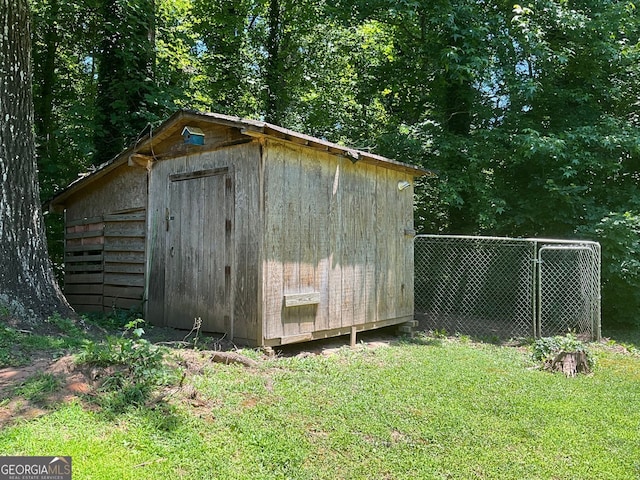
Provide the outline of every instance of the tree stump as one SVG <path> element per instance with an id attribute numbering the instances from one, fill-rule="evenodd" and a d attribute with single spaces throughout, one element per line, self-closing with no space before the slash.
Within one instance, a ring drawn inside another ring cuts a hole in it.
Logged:
<path id="1" fill-rule="evenodd" d="M 568 377 L 575 377 L 577 373 L 583 373 L 587 374 L 590 373 L 590 369 L 588 365 L 587 357 L 586 353 L 581 351 L 569 352 L 562 351 L 555 356 L 548 364 L 548 368 L 553 371 L 561 371 Z"/>

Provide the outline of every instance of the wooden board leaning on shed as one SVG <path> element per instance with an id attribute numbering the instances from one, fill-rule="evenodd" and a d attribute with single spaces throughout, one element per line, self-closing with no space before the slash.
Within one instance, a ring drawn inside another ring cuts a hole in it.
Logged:
<path id="1" fill-rule="evenodd" d="M 145 250 L 145 234 L 146 212 L 143 208 L 136 210 L 83 219 L 67 223 L 65 237 L 66 244 L 64 290 L 69 301 L 78 312 L 107 312 L 113 309 L 141 309 L 144 289 Z"/>

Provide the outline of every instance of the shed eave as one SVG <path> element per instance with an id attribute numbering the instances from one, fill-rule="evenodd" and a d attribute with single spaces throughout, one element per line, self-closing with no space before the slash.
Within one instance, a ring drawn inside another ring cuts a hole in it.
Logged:
<path id="1" fill-rule="evenodd" d="M 127 163 L 129 155 L 133 152 L 129 149 L 113 159 L 102 164 L 92 171 L 82 175 L 71 183 L 63 190 L 44 203 L 44 209 L 51 212 L 60 213 L 64 210 L 66 200 L 78 192 L 123 164 Z"/>
<path id="2" fill-rule="evenodd" d="M 157 128 L 151 129 L 131 146 L 113 159 L 101 165 L 91 172 L 74 181 L 44 204 L 47 210 L 57 212 L 62 211 L 65 207 L 65 201 L 78 192 L 123 164 L 128 162 L 131 155 L 138 153 L 153 156 L 153 146 L 185 128 L 187 122 L 194 121 L 207 122 L 239 129 L 241 133 L 249 137 L 263 137 L 296 144 L 348 158 L 352 161 L 376 165 L 393 170 L 399 171 L 415 177 L 428 176 L 437 176 L 434 172 L 417 166 L 397 161 L 378 155 L 340 145 L 261 121 L 214 113 L 189 110 L 179 110 L 166 120 Z"/>
<path id="3" fill-rule="evenodd" d="M 330 152 L 338 155 L 342 155 L 356 161 L 372 164 L 376 164 L 417 177 L 422 176 L 436 176 L 432 171 L 377 155 L 340 145 L 262 121 L 208 112 L 202 112 L 191 110 L 180 110 L 173 115 L 160 126 L 139 141 L 134 148 L 138 152 L 145 151 L 150 153 L 154 144 L 184 128 L 186 122 L 192 121 L 205 121 L 239 129 L 242 134 L 253 137 L 266 137 L 284 141 L 288 141 L 296 144 Z"/>

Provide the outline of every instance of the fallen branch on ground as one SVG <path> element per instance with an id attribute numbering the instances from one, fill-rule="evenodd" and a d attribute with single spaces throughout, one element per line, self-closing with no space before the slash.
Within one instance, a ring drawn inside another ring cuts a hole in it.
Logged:
<path id="1" fill-rule="evenodd" d="M 216 363 L 231 364 L 240 364 L 251 368 L 255 368 L 259 366 L 258 362 L 247 357 L 243 355 L 233 352 L 214 352 L 211 356 L 211 361 Z"/>

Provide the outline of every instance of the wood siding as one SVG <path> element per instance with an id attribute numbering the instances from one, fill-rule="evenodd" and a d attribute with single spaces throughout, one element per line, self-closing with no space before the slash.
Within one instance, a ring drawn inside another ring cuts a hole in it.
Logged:
<path id="1" fill-rule="evenodd" d="M 278 344 L 348 333 L 354 325 L 360 330 L 407 321 L 413 318 L 413 262 L 412 237 L 405 235 L 405 229 L 413 229 L 413 189 L 397 190 L 398 181 L 413 181 L 409 175 L 378 166 L 352 163 L 349 159 L 269 140 L 266 145 L 265 170 L 264 306 L 265 344 Z M 319 298 L 319 302 L 303 302 L 299 305 L 286 301 L 298 295 Z"/>
<path id="2" fill-rule="evenodd" d="M 275 345 L 316 339 L 402 323 L 413 318 L 413 238 L 405 232 L 413 231 L 413 189 L 398 190 L 398 181 L 413 181 L 416 170 L 372 158 L 349 155 L 336 146 L 324 148 L 301 136 L 276 138 L 227 126 L 209 125 L 204 117 L 200 123 L 188 124 L 205 130 L 205 146 L 184 145 L 177 123 L 153 138 L 153 150 L 135 154 L 145 168 L 123 162 L 66 197 L 66 251 L 65 290 L 71 303 L 80 311 L 144 306 L 147 322 L 189 330 L 200 317 L 205 331 L 221 331 L 240 344 Z"/>
<path id="3" fill-rule="evenodd" d="M 147 319 L 153 323 L 191 329 L 195 318 L 212 318 L 210 331 L 222 331 L 237 340 L 255 344 L 261 342 L 259 297 L 261 232 L 259 196 L 260 188 L 260 145 L 256 142 L 240 144 L 205 152 L 158 162 L 152 168 L 150 178 L 150 219 L 148 229 L 149 259 Z M 179 233 L 189 245 L 207 242 L 223 245 L 224 254 L 216 260 L 220 265 L 209 263 L 204 259 L 194 261 L 182 256 L 183 262 L 167 259 L 172 249 L 169 243 L 178 226 L 171 224 L 179 214 L 175 208 L 194 208 L 196 195 L 202 203 L 195 213 L 202 216 L 219 218 L 212 225 L 207 221 L 201 225 L 194 218 L 188 223 L 200 225 L 193 229 Z M 220 182 L 179 193 L 184 197 L 189 196 L 189 202 L 181 206 L 176 204 L 177 198 L 172 202 L 171 180 L 196 178 L 208 170 L 220 170 Z M 215 277 L 222 275 L 224 282 L 215 281 L 210 290 L 197 288 L 198 282 L 203 283 L 206 269 Z M 180 294 L 180 281 L 194 292 L 191 302 L 187 302 L 188 296 Z M 178 316 L 171 304 L 178 295 L 182 312 Z M 210 234 L 204 234 L 205 224 L 212 228 Z M 225 317 L 223 329 L 216 318 Z M 173 269 L 181 271 L 177 278 Z"/>
<path id="4" fill-rule="evenodd" d="M 109 213 L 147 207 L 147 172 L 144 168 L 127 166 L 126 164 L 117 168 L 107 176 L 100 179 L 93 183 L 90 189 L 83 190 L 69 198 L 65 203 L 66 212 L 65 214 L 67 222 L 80 221 L 85 218 L 99 217 Z"/>
<path id="5" fill-rule="evenodd" d="M 143 208 L 108 215 L 67 222 L 65 237 L 65 280 L 64 291 L 71 305 L 79 312 L 100 311 L 108 312 L 114 309 L 141 309 L 144 289 L 146 212 Z"/>

